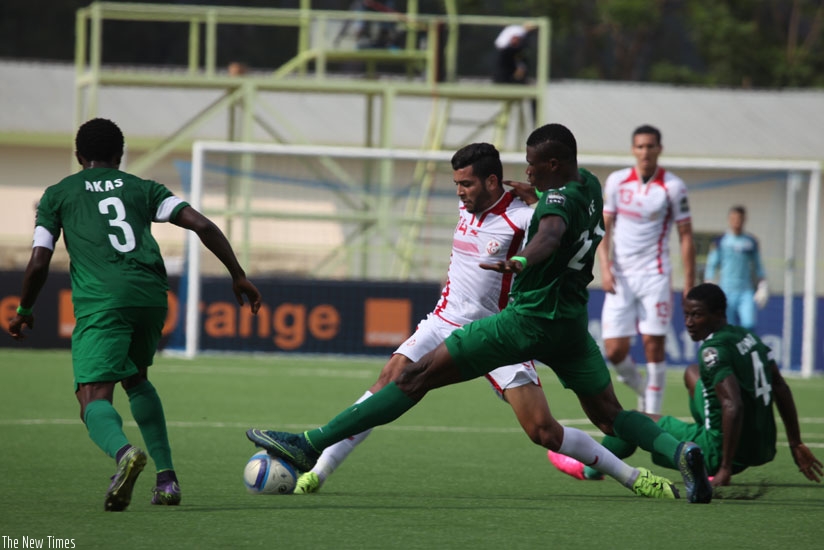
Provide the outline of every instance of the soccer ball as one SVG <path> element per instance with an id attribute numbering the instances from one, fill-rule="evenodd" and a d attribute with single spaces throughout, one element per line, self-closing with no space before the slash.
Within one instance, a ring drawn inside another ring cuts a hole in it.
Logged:
<path id="1" fill-rule="evenodd" d="M 249 493 L 254 494 L 292 494 L 296 485 L 297 475 L 293 466 L 284 460 L 268 455 L 266 451 L 259 451 L 252 456 L 247 463 L 244 470 L 244 483 Z"/>

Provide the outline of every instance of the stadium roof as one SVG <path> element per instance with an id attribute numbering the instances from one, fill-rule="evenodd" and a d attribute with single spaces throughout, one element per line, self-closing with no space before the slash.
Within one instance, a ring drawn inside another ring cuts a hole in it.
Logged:
<path id="1" fill-rule="evenodd" d="M 628 154 L 631 130 L 645 122 L 661 128 L 667 155 L 690 156 L 796 159 L 824 159 L 824 97 L 824 90 L 761 91 L 699 88 L 647 84 L 582 81 L 552 81 L 548 88 L 546 119 L 568 125 L 577 136 L 580 152 L 595 154 Z M 0 61 L 0 143 L 15 143 L 18 139 L 37 146 L 39 138 L 69 139 L 74 135 L 74 66 L 69 64 Z M 164 138 L 223 94 L 217 90 L 108 87 L 100 93 L 98 114 L 118 121 L 127 137 Z M 365 100 L 358 96 L 312 96 L 287 92 L 261 94 L 277 112 L 288 114 L 288 122 L 269 120 L 289 141 L 335 145 L 364 145 Z M 392 140 L 397 147 L 421 147 L 431 108 L 431 100 L 424 98 L 398 98 Z M 461 103 L 452 114 L 455 119 L 481 121 L 491 118 L 497 107 L 483 102 Z M 226 139 L 227 116 L 219 116 L 197 130 L 196 137 L 204 139 Z M 445 141 L 458 147 L 472 130 L 451 125 Z M 256 138 L 270 139 L 263 133 Z"/>

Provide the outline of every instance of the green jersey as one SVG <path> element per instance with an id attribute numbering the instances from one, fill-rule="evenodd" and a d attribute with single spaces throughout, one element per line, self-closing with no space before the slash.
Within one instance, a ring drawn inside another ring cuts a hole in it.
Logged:
<path id="1" fill-rule="evenodd" d="M 573 319 L 587 314 L 588 291 L 587 286 L 593 279 L 593 268 L 597 246 L 604 235 L 602 190 L 598 179 L 587 170 L 579 169 L 582 181 L 570 182 L 558 189 L 551 189 L 544 192 L 537 205 L 528 230 L 528 240 L 534 236 L 543 217 L 550 215 L 561 216 L 567 227 L 560 246 L 550 258 L 539 264 L 529 265 L 516 277 L 510 294 L 511 300 L 510 307 L 523 314 L 551 319 Z"/>
<path id="2" fill-rule="evenodd" d="M 772 372 L 770 364 L 774 362 L 771 351 L 760 339 L 742 327 L 727 325 L 708 337 L 700 346 L 700 372 L 703 388 L 705 429 L 722 432 L 722 408 L 715 391 L 715 385 L 732 374 L 738 380 L 743 406 L 743 425 L 734 462 L 746 466 L 760 465 L 772 460 L 776 452 L 776 428 L 772 406 Z"/>
<path id="3" fill-rule="evenodd" d="M 112 168 L 90 168 L 65 178 L 57 184 L 47 188 L 37 208 L 36 225 L 48 231 L 56 242 L 62 230 L 70 261 L 70 271 L 75 316 L 79 318 L 103 310 L 128 307 L 166 307 L 168 283 L 164 264 L 157 243 L 151 234 L 151 221 L 164 222 L 174 218 L 187 203 L 176 197 L 163 185 Z"/>

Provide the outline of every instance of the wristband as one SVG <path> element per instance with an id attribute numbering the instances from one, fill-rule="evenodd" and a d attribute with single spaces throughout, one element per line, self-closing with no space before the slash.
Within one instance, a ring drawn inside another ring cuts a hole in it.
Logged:
<path id="1" fill-rule="evenodd" d="M 17 314 L 25 316 L 28 316 L 32 314 L 32 308 L 25 308 L 21 305 L 19 305 L 16 310 Z"/>
<path id="2" fill-rule="evenodd" d="M 527 265 L 527 261 L 525 257 L 521 256 L 512 256 L 509 261 L 512 261 L 520 263 L 523 270 Z"/>

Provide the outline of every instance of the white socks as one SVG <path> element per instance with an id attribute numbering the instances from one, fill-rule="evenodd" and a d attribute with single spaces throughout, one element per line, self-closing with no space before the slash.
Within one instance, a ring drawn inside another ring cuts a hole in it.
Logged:
<path id="1" fill-rule="evenodd" d="M 651 362 L 647 364 L 647 384 L 645 392 L 645 413 L 661 414 L 663 395 L 666 382 L 666 362 Z"/>
<path id="2" fill-rule="evenodd" d="M 581 430 L 564 426 L 564 435 L 562 444 L 558 451 L 560 453 L 576 459 L 584 464 L 612 477 L 630 489 L 637 476 L 637 470 L 626 464 L 598 442 Z"/>
<path id="3" fill-rule="evenodd" d="M 617 364 L 613 365 L 617 375 L 617 379 L 625 384 L 638 394 L 637 410 L 644 412 L 645 408 L 645 387 L 644 380 L 635 363 L 628 354 L 624 359 Z"/>
<path id="4" fill-rule="evenodd" d="M 318 459 L 316 464 L 311 471 L 319 476 L 321 484 L 343 462 L 359 443 L 361 442 L 371 433 L 372 429 L 369 429 L 362 432 L 326 448 Z M 359 403 L 365 400 L 371 396 L 372 392 L 368 390 L 354 403 Z"/>

